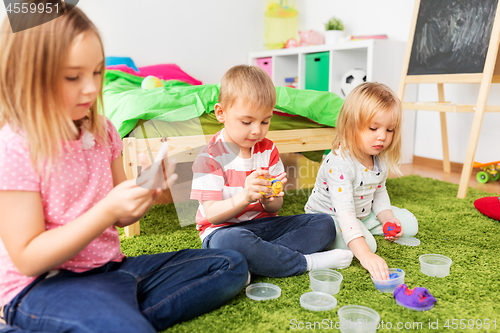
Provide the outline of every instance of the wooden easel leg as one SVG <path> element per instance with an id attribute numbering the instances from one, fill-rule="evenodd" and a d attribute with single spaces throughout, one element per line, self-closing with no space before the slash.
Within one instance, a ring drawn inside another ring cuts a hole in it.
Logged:
<path id="1" fill-rule="evenodd" d="M 447 132 L 446 113 L 440 112 L 441 135 L 442 136 L 443 158 L 443 171 L 446 173 L 451 173 L 451 165 L 449 155 L 448 135 Z M 445 102 L 444 93 L 444 88 L 442 83 L 438 83 L 438 92 L 439 102 L 443 103 Z"/>
<path id="2" fill-rule="evenodd" d="M 133 224 L 123 228 L 126 236 L 129 237 L 140 234 L 140 221 L 137 221 L 137 222 Z"/>
<path id="3" fill-rule="evenodd" d="M 483 118 L 484 114 L 484 105 L 483 105 L 477 109 L 474 115 L 472 126 L 471 133 L 469 141 L 465 160 L 463 166 L 460 182 L 457 198 L 465 198 L 467 195 L 470 179 L 473 167 L 473 162 L 476 150 Z"/>

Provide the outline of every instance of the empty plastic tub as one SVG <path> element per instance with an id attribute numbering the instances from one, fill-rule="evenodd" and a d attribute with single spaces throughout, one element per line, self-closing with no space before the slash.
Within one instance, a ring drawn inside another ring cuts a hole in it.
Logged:
<path id="1" fill-rule="evenodd" d="M 343 275 L 335 270 L 329 269 L 319 269 L 317 270 L 313 270 L 309 272 L 310 282 L 310 287 L 313 291 L 318 292 L 323 292 L 328 294 L 333 295 L 338 293 L 340 289 L 341 283 L 343 279 Z"/>
<path id="2" fill-rule="evenodd" d="M 376 332 L 380 319 L 380 315 L 374 310 L 370 308 L 364 306 L 354 305 L 347 305 L 342 307 L 338 310 L 338 314 L 340 326 L 340 331 L 343 333 L 365 332 L 368 333 Z"/>
<path id="3" fill-rule="evenodd" d="M 446 277 L 449 273 L 452 262 L 450 258 L 443 255 L 437 254 L 424 254 L 419 257 L 421 268 L 421 272 L 426 275 L 434 277 Z"/>

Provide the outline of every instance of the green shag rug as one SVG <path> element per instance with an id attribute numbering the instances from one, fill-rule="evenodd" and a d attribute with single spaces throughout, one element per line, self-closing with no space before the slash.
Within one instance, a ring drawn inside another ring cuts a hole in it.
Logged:
<path id="1" fill-rule="evenodd" d="M 406 273 L 405 282 L 410 288 L 425 286 L 438 301 L 433 309 L 422 312 L 410 310 L 396 304 L 392 294 L 377 292 L 367 272 L 355 258 L 350 267 L 340 271 L 344 277 L 340 292 L 335 296 L 339 304 L 332 311 L 312 312 L 301 307 L 299 299 L 302 294 L 310 291 L 308 274 L 284 278 L 253 277 L 251 282 L 268 282 L 279 286 L 283 292 L 278 299 L 258 302 L 248 298 L 243 290 L 232 300 L 220 308 L 194 319 L 168 328 L 167 332 L 237 332 L 338 331 L 335 326 L 338 321 L 337 311 L 341 306 L 352 304 L 367 306 L 377 311 L 381 317 L 381 325 L 378 331 L 449 332 L 500 332 L 500 222 L 484 216 L 475 209 L 473 203 L 475 199 L 493 194 L 470 188 L 466 199 L 456 199 L 458 185 L 452 184 L 418 176 L 408 176 L 400 178 L 387 180 L 388 189 L 393 205 L 410 210 L 419 220 L 419 231 L 416 237 L 421 240 L 420 246 L 410 247 L 388 242 L 376 236 L 378 247 L 377 253 L 385 259 L 390 267 L 403 269 Z M 133 256 L 191 248 L 202 248 L 195 226 L 180 227 L 172 204 L 155 206 L 141 221 L 141 235 L 129 238 L 122 235 L 122 251 L 129 256 Z M 453 261 L 449 275 L 444 278 L 429 277 L 420 272 L 419 256 L 428 253 L 437 253 L 450 257 Z M 280 215 L 302 214 L 308 193 L 287 192 Z"/>

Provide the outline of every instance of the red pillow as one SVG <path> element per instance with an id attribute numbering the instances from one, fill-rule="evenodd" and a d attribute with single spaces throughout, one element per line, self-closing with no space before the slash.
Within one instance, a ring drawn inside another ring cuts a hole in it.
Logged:
<path id="1" fill-rule="evenodd" d="M 174 64 L 160 64 L 156 65 L 143 67 L 139 67 L 139 71 L 140 75 L 145 77 L 149 75 L 153 75 L 163 80 L 177 80 L 185 82 L 194 85 L 201 85 L 202 82 L 192 77 L 185 72 L 178 66 Z"/>
<path id="2" fill-rule="evenodd" d="M 486 197 L 475 200 L 474 205 L 478 211 L 487 216 L 494 219 L 499 220 L 500 220 L 500 198 L 498 197 Z"/>
<path id="3" fill-rule="evenodd" d="M 132 68 L 128 66 L 124 65 L 115 65 L 105 67 L 109 69 L 119 70 L 126 73 L 138 76 L 145 77 L 151 75 L 155 76 L 160 79 L 165 80 L 177 80 L 185 82 L 192 85 L 201 85 L 202 82 L 192 77 L 186 73 L 178 66 L 174 64 L 161 64 L 157 65 L 142 67 L 138 67 L 139 71 L 136 71 Z"/>

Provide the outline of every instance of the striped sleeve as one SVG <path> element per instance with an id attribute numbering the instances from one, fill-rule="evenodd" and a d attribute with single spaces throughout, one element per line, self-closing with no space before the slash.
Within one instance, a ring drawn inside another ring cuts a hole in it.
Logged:
<path id="1" fill-rule="evenodd" d="M 207 149 L 203 149 L 199 154 L 192 166 L 193 174 L 192 189 L 190 199 L 201 201 L 207 200 L 214 201 L 222 200 L 222 192 L 225 183 L 222 166 L 213 158 L 212 158 Z"/>

